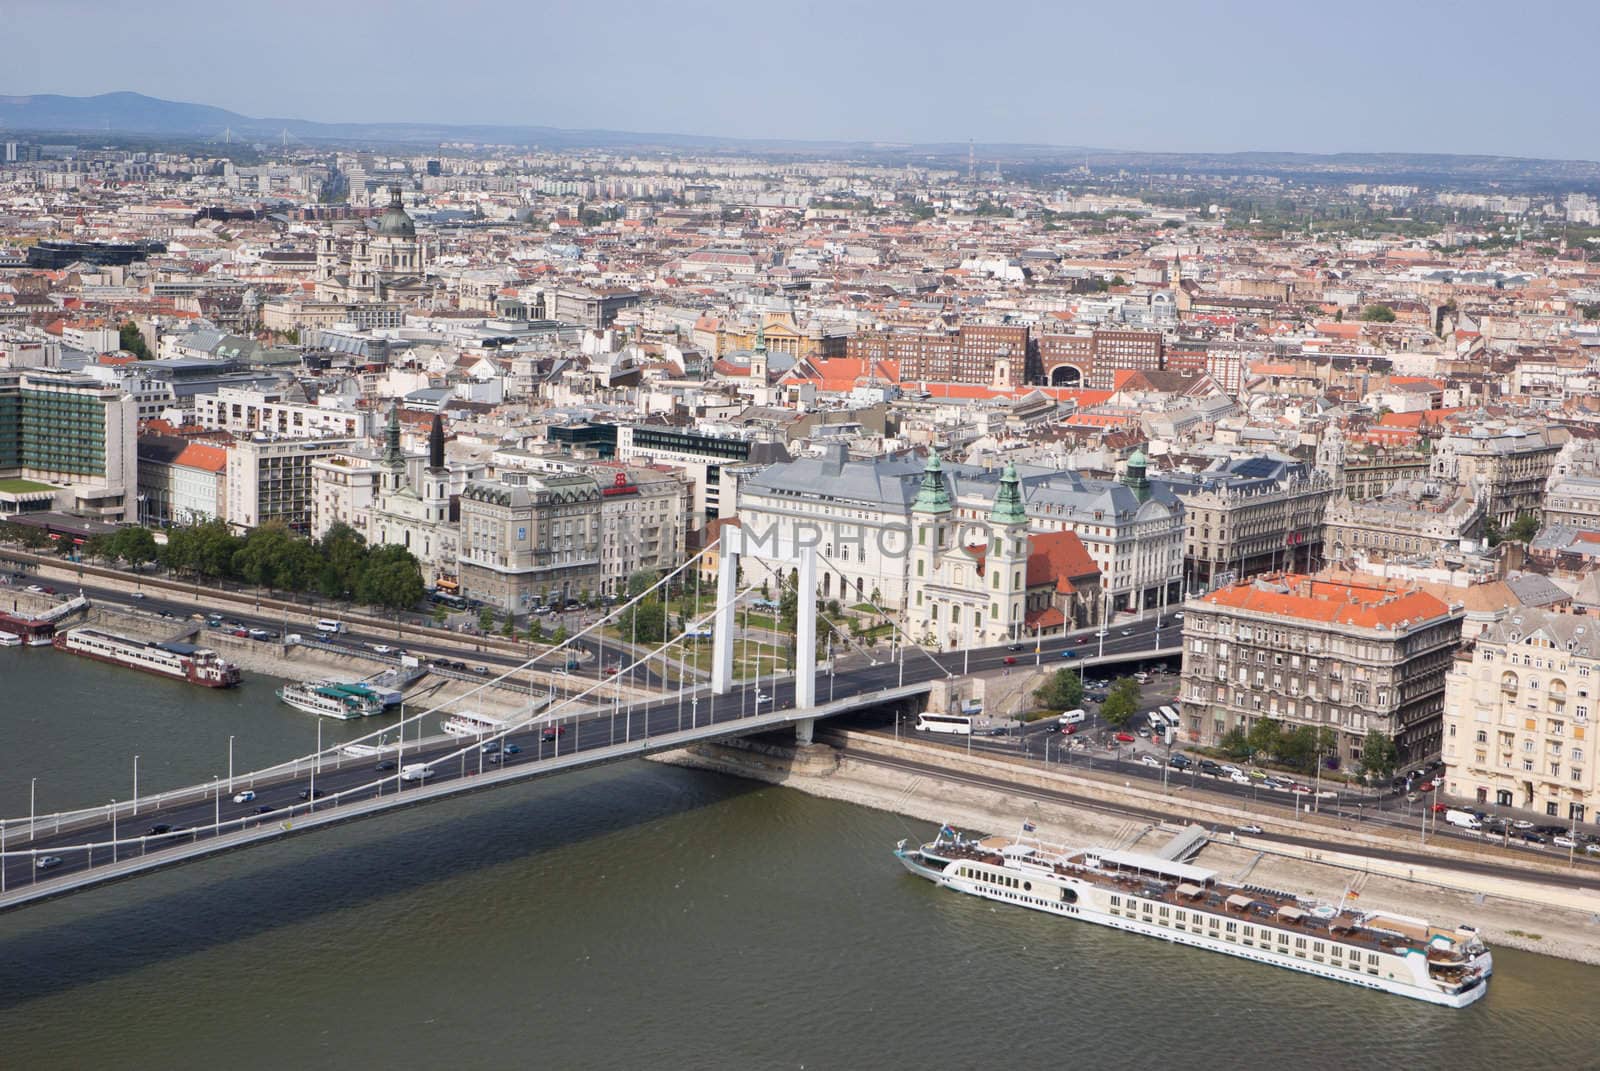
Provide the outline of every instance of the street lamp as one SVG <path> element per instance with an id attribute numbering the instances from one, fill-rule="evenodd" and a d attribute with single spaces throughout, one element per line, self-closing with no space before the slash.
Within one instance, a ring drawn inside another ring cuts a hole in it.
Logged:
<path id="1" fill-rule="evenodd" d="M 117 862 L 117 843 L 118 839 L 117 830 L 117 821 L 116 800 L 113 798 L 110 802 L 110 810 L 113 828 L 113 838 L 112 842 L 113 852 L 113 863 Z"/>
<path id="2" fill-rule="evenodd" d="M 138 766 L 139 754 L 133 755 L 133 814 L 136 816 L 138 812 L 138 802 L 139 798 L 138 789 Z"/>

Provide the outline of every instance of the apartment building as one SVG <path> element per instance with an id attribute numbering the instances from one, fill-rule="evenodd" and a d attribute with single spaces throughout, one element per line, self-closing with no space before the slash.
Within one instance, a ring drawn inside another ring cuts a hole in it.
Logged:
<path id="1" fill-rule="evenodd" d="M 1485 419 L 1444 437 L 1434 452 L 1429 473 L 1432 478 L 1475 488 L 1477 496 L 1486 500 L 1490 521 L 1505 530 L 1521 515 L 1540 516 L 1547 484 L 1561 448 L 1570 440 L 1567 429 L 1557 426 L 1530 428 Z"/>
<path id="2" fill-rule="evenodd" d="M 1184 655 L 1180 696 L 1181 727 L 1191 740 L 1210 747 L 1232 728 L 1248 729 L 1258 718 L 1274 718 L 1289 726 L 1327 727 L 1337 733 L 1337 759 L 1346 766 L 1357 764 L 1367 732 L 1380 730 L 1394 738 L 1402 763 L 1413 763 L 1439 754 L 1446 674 L 1460 636 L 1464 611 L 1416 588 L 1389 582 L 1361 583 L 1303 575 L 1280 574 L 1222 588 L 1185 602 Z"/>
<path id="3" fill-rule="evenodd" d="M 1164 336 L 1158 331 L 1123 328 L 1098 328 L 1090 332 L 1040 334 L 1037 340 L 1038 361 L 1046 382 L 1054 385 L 1108 390 L 1114 389 L 1117 373 L 1124 370 L 1157 371 L 1164 367 Z"/>
<path id="4" fill-rule="evenodd" d="M 507 612 L 524 613 L 540 601 L 574 598 L 583 592 L 598 592 L 601 581 L 601 492 L 598 483 L 588 475 L 509 472 L 497 483 L 470 483 L 461 494 L 458 554 L 460 592 Z"/>
<path id="5" fill-rule="evenodd" d="M 1450 795 L 1503 806 L 1527 808 L 1562 821 L 1580 822 L 1600 816 L 1596 803 L 1596 763 L 1590 755 L 1595 691 L 1600 685 L 1600 625 L 1594 618 L 1524 608 L 1490 627 L 1456 655 L 1447 678 L 1442 755 L 1446 765 L 1445 788 Z"/>
<path id="6" fill-rule="evenodd" d="M 867 331 L 851 336 L 846 345 L 846 357 L 869 362 L 866 367 L 887 363 L 897 369 L 899 382 L 992 383 L 996 377 L 996 364 L 1004 361 L 1011 382 L 1022 382 L 1029 353 L 1029 329 L 1023 326 L 974 323 L 948 331 Z"/>
<path id="7" fill-rule="evenodd" d="M 1183 503 L 1185 528 L 1184 572 L 1187 588 L 1199 590 L 1273 570 L 1300 571 L 1314 567 L 1322 552 L 1325 509 L 1335 487 L 1329 475 L 1292 460 L 1260 456 L 1217 461 L 1200 473 L 1163 473 L 1154 479 Z"/>
<path id="8" fill-rule="evenodd" d="M 228 445 L 226 503 L 228 524 L 236 529 L 249 530 L 271 521 L 281 522 L 293 531 L 304 534 L 311 532 L 313 515 L 313 490 L 312 467 L 317 461 L 348 450 L 357 445 L 355 440 L 344 438 L 308 439 L 277 439 L 257 438 L 238 440 Z"/>
<path id="9" fill-rule="evenodd" d="M 262 433 L 285 437 L 342 437 L 365 438 L 376 430 L 373 411 L 356 409 L 352 404 L 317 404 L 289 399 L 284 392 L 222 387 L 212 394 L 197 395 L 194 400 L 195 419 L 203 427 L 224 430 L 247 436 Z"/>
<path id="10" fill-rule="evenodd" d="M 601 493 L 600 593 L 614 595 L 625 595 L 629 577 L 640 571 L 666 572 L 686 558 L 688 505 L 691 497 L 689 480 L 682 473 L 631 466 L 622 467 L 598 465 L 593 467 Z"/>
<path id="11" fill-rule="evenodd" d="M 1430 556 L 1460 548 L 1464 541 L 1475 540 L 1483 536 L 1487 512 L 1485 505 L 1473 499 L 1469 493 L 1426 481 L 1409 481 L 1380 496 L 1363 501 L 1353 501 L 1343 495 L 1330 501 L 1326 513 L 1322 543 L 1324 559 L 1332 563 L 1360 558 L 1372 561 L 1419 556 Z"/>

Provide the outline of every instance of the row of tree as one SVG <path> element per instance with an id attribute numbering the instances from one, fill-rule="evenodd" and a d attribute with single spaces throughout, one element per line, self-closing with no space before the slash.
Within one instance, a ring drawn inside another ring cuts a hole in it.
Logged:
<path id="1" fill-rule="evenodd" d="M 126 525 L 111 533 L 91 537 L 80 549 L 87 559 L 125 563 L 137 568 L 155 561 L 175 575 L 203 581 L 234 580 L 272 590 L 317 593 L 331 599 L 349 599 L 397 611 L 417 604 L 425 593 L 419 562 L 405 547 L 391 544 L 369 547 L 363 537 L 347 525 L 335 524 L 321 540 L 300 538 L 280 524 L 269 523 L 238 537 L 222 521 L 168 529 L 166 545 L 159 545 L 148 528 Z M 37 528 L 9 523 L 0 528 L 0 539 L 36 549 L 55 549 L 66 555 L 78 547 L 69 540 L 54 540 Z"/>
<path id="2" fill-rule="evenodd" d="M 1035 693 L 1035 698 L 1042 706 L 1058 710 L 1069 710 L 1081 706 L 1085 693 L 1080 673 L 1070 668 L 1062 668 L 1055 671 Z M 1100 707 L 1100 714 L 1113 728 L 1120 729 L 1126 726 L 1138 711 L 1141 700 L 1140 684 L 1132 678 L 1121 678 L 1112 685 Z"/>

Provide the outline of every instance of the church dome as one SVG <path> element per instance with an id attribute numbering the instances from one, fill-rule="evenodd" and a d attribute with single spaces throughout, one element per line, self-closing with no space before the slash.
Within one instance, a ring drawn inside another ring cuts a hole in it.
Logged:
<path id="1" fill-rule="evenodd" d="M 379 219 L 377 231 L 379 235 L 388 237 L 413 238 L 417 235 L 414 223 L 403 207 L 403 199 L 399 187 L 391 187 L 391 198 L 390 205 Z"/>

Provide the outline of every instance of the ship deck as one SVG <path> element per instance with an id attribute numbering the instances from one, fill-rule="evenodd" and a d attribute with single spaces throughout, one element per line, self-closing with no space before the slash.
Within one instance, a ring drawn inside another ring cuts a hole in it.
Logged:
<path id="1" fill-rule="evenodd" d="M 1046 868 L 1058 876 L 1076 878 L 1103 889 L 1186 910 L 1196 910 L 1233 920 L 1278 928 L 1371 951 L 1398 954 L 1413 947 L 1427 952 L 1431 962 L 1442 965 L 1457 958 L 1428 947 L 1434 936 L 1444 936 L 1454 943 L 1460 940 L 1455 932 L 1375 913 L 1358 912 L 1342 907 L 1319 915 L 1293 894 L 1250 885 L 1236 886 L 1207 879 L 1202 885 L 1119 869 L 1111 870 L 1089 865 L 1088 857 L 1102 853 L 1084 850 L 1066 850 L 1033 841 L 993 836 L 977 841 L 940 841 L 930 846 L 937 858 L 974 861 L 1001 867 L 1019 860 L 1002 855 L 1002 849 L 1018 845 L 1036 851 L 1021 862 Z M 1377 918 L 1396 923 L 1393 931 L 1373 925 Z"/>

